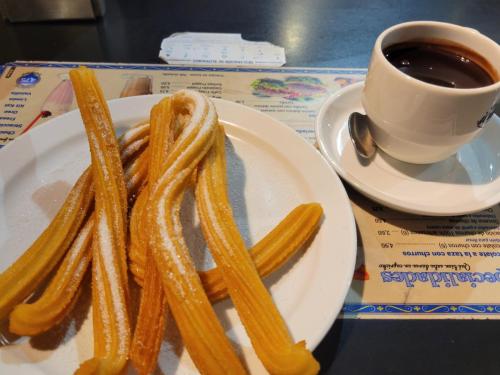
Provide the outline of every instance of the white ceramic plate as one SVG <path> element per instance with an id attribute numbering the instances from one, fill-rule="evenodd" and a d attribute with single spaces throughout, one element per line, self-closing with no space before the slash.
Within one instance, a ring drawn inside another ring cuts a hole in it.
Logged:
<path id="1" fill-rule="evenodd" d="M 396 160 L 379 150 L 370 164 L 359 161 L 349 137 L 347 122 L 349 114 L 355 111 L 365 113 L 361 104 L 362 82 L 345 87 L 326 100 L 319 112 L 316 121 L 316 137 L 321 150 L 341 177 L 362 193 L 376 201 L 393 208 L 403 211 L 418 214 L 440 216 L 460 215 L 479 211 L 500 203 L 500 120 L 496 115 L 487 123 L 481 135 L 472 142 L 464 146 L 453 156 L 441 162 L 428 165 L 409 164 Z"/>
<path id="2" fill-rule="evenodd" d="M 299 257 L 266 280 L 268 286 L 295 339 L 305 339 L 309 348 L 313 350 L 328 331 L 340 310 L 353 274 L 356 246 L 355 224 L 348 198 L 338 177 L 319 153 L 291 129 L 268 116 L 244 106 L 221 100 L 215 100 L 219 116 L 224 122 L 229 139 L 227 144 L 230 193 L 238 223 L 249 245 L 256 242 L 298 204 L 313 201 L 321 202 L 324 210 L 324 220 L 317 235 L 305 254 Z M 71 112 L 44 124 L 16 140 L 0 151 L 0 272 L 10 265 L 47 225 L 75 180 L 89 162 L 87 141 L 78 112 Z M 0 347 L 0 374 L 71 374 L 82 361 L 92 356 L 92 327 L 88 304 L 83 299 L 64 329 L 53 331 L 31 340 L 21 339 L 8 346 Z M 215 305 L 216 310 L 229 336 L 241 350 L 252 373 L 259 373 L 263 371 L 231 303 L 227 301 Z M 110 101 L 110 107 L 118 132 L 147 117 L 152 107 L 162 96 L 143 96 Z M 164 373 L 191 374 L 197 371 L 180 343 L 174 326 L 170 325 L 160 356 L 159 365 Z M 205 256 L 205 248 L 195 221 L 187 237 L 199 265 L 206 267 L 212 263 Z M 188 199 L 182 213 L 188 217 L 193 215 L 193 204 Z"/>

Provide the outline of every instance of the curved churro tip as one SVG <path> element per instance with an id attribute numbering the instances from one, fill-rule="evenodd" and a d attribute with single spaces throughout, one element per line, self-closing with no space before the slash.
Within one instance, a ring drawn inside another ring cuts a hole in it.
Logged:
<path id="1" fill-rule="evenodd" d="M 214 121 L 218 123 L 216 110 L 214 104 L 204 95 L 196 91 L 185 89 L 186 90 L 181 90 L 174 94 L 172 98 L 176 112 L 176 115 L 179 116 L 181 121 L 187 122 L 183 128 L 183 133 L 190 133 L 194 128 L 203 123 L 205 124 Z M 183 118 L 182 115 L 189 115 L 189 118 Z"/>
<path id="2" fill-rule="evenodd" d="M 311 203 L 306 203 L 302 205 L 308 207 L 309 207 L 313 209 L 318 210 L 321 215 L 323 212 L 323 210 L 321 204 L 317 202 L 309 202 Z"/>
<path id="3" fill-rule="evenodd" d="M 46 278 L 51 271 L 59 262 L 71 244 L 91 206 L 93 198 L 93 189 L 92 178 L 90 170 L 85 170 L 71 190 L 62 206 L 55 217 L 49 225 L 25 252 L 8 268 L 0 274 L 0 320 L 2 320 L 11 312 L 15 305 L 23 302 Z"/>
<path id="4" fill-rule="evenodd" d="M 90 244 L 92 237 L 93 217 L 90 217 L 81 229 L 65 256 L 56 273 L 39 299 L 31 303 L 23 303 L 16 306 L 10 315 L 9 326 L 9 330 L 15 334 L 31 336 L 39 334 L 48 330 L 60 322 L 71 309 L 76 301 L 79 294 L 79 286 L 85 275 L 91 257 L 90 250 Z"/>
<path id="5" fill-rule="evenodd" d="M 297 211 L 303 211 L 307 212 L 312 215 L 315 218 L 323 215 L 323 209 L 320 203 L 316 202 L 310 202 L 308 203 L 304 203 L 300 204 L 293 209 L 290 213 L 291 214 Z"/>
<path id="6" fill-rule="evenodd" d="M 287 352 L 278 355 L 274 355 L 271 362 L 267 364 L 267 369 L 270 374 L 285 375 L 316 375 L 320 370 L 320 365 L 309 350 L 306 347 L 306 342 L 303 340 L 292 345 Z"/>
<path id="7" fill-rule="evenodd" d="M 316 375 L 320 370 L 320 366 L 310 351 L 306 347 L 306 342 L 303 340 L 298 342 L 292 346 L 290 351 L 281 356 L 274 357 L 274 363 L 271 363 L 268 369 L 269 373 L 273 374 L 288 375 Z"/>
<path id="8" fill-rule="evenodd" d="M 311 216 L 312 216 L 311 220 L 313 220 L 317 221 L 317 225 L 318 227 L 321 223 L 321 219 L 324 213 L 323 209 L 320 203 L 314 202 L 310 202 L 312 203 L 307 203 L 303 205 L 308 212 L 310 212 Z"/>

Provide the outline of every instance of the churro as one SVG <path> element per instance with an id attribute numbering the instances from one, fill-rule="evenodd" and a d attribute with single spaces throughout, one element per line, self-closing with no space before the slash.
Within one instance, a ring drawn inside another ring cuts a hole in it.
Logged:
<path id="1" fill-rule="evenodd" d="M 147 275 L 145 280 L 140 302 L 139 312 L 130 352 L 131 361 L 139 374 L 144 375 L 152 373 L 156 366 L 158 354 L 161 346 L 165 326 L 166 304 L 166 298 L 164 293 L 160 275 L 148 246 L 147 239 L 138 246 L 145 249 Z M 174 142 L 172 126 L 174 118 L 171 98 L 166 98 L 152 108 L 150 119 L 150 130 L 148 183 L 150 187 L 155 185 L 164 170 L 168 155 Z M 149 189 L 144 189 L 138 198 L 145 202 L 149 195 Z M 139 206 L 139 216 L 144 216 L 146 206 Z M 138 227 L 130 227 L 134 229 L 138 231 Z M 148 232 L 144 227 L 142 232 Z"/>
<path id="2" fill-rule="evenodd" d="M 78 373 L 120 374 L 127 363 L 130 340 L 130 329 L 128 313 L 128 293 L 125 245 L 127 210 L 127 193 L 117 140 L 114 132 L 108 107 L 94 74 L 90 69 L 82 67 L 69 72 L 72 81 L 83 122 L 87 133 L 92 160 L 92 169 L 95 187 L 95 222 L 92 249 L 93 271 L 92 275 L 93 285 L 92 291 L 94 326 L 94 358 L 81 365 Z"/>
<path id="3" fill-rule="evenodd" d="M 317 229 L 321 220 L 323 211 L 320 205 L 316 203 L 301 204 L 294 209 L 270 232 L 248 251 L 255 265 L 260 276 L 265 277 L 282 267 L 304 244 L 310 240 Z M 200 271 L 199 275 L 204 287 L 211 302 L 215 302 L 223 299 L 228 296 L 227 288 L 220 268 L 215 267 L 207 271 Z"/>
<path id="4" fill-rule="evenodd" d="M 48 330 L 61 321 L 64 316 L 69 310 L 78 293 L 78 289 L 82 280 L 91 258 L 90 243 L 93 231 L 93 217 L 89 217 L 79 232 L 65 256 L 56 274 L 47 288 L 35 302 L 20 304 L 11 312 L 9 325 L 11 332 L 21 335 L 35 335 Z M 138 125 L 126 131 L 119 139 L 122 158 L 122 163 L 132 162 L 137 155 L 137 145 L 141 143 L 141 148 L 147 146 L 149 123 Z M 125 157 L 123 155 L 132 155 L 132 159 Z M 139 175 L 135 177 L 142 180 L 143 176 Z M 127 192 L 130 197 L 132 192 Z"/>
<path id="5" fill-rule="evenodd" d="M 149 121 L 145 120 L 147 121 L 142 121 L 134 125 L 128 129 L 119 137 L 118 142 L 121 151 L 125 149 L 132 144 L 137 141 L 143 139 L 149 135 L 150 130 L 150 126 Z"/>
<path id="6" fill-rule="evenodd" d="M 226 336 L 204 291 L 183 237 L 179 213 L 180 205 L 184 191 L 196 166 L 212 145 L 214 133 L 217 123 L 217 117 L 214 105 L 205 97 L 199 93 L 183 90 L 173 96 L 175 112 L 189 116 L 189 120 L 176 140 L 171 153 L 167 156 L 166 170 L 151 191 L 148 207 L 148 219 L 150 235 L 149 245 L 160 272 L 167 300 L 189 354 L 200 372 L 206 374 L 244 374 L 245 370 Z"/>
<path id="7" fill-rule="evenodd" d="M 126 182 L 126 186 L 129 196 L 132 201 L 137 197 L 140 192 L 146 185 L 147 178 L 149 153 L 147 147 L 135 160 L 124 167 L 124 175 Z"/>
<path id="8" fill-rule="evenodd" d="M 166 320 L 167 306 L 167 302 L 162 283 L 161 277 L 153 257 L 149 256 L 147 259 L 146 266 L 147 271 L 144 282 L 144 287 L 142 291 L 139 312 L 130 351 L 130 358 L 134 367 L 140 375 L 152 374 L 157 365 L 157 361 L 164 335 Z"/>
<path id="9" fill-rule="evenodd" d="M 29 304 L 25 303 L 16 306 L 10 315 L 9 330 L 15 334 L 32 336 L 48 330 L 53 326 L 61 321 L 67 313 L 71 306 L 71 303 L 78 295 L 77 291 L 84 276 L 91 258 L 90 246 L 92 237 L 93 217 L 89 217 L 85 224 L 73 242 L 58 270 L 56 274 L 52 279 L 40 298 L 34 303 Z"/>
<path id="10" fill-rule="evenodd" d="M 132 143 L 127 147 L 122 148 L 120 155 L 124 169 L 138 159 L 135 156 L 143 152 L 149 142 L 149 137 L 145 137 L 140 139 Z"/>
<path id="11" fill-rule="evenodd" d="M 260 276 L 265 277 L 282 267 L 313 235 L 319 226 L 322 215 L 322 208 L 318 203 L 301 204 L 295 208 L 271 231 L 249 250 L 249 252 Z M 204 288 L 209 298 L 212 303 L 218 301 L 227 297 L 227 290 L 220 270 L 216 266 L 212 269 L 198 272 Z M 145 255 L 143 258 L 141 250 L 137 250 L 134 259 L 130 259 L 130 269 L 134 275 L 134 279 L 138 284 L 142 286 L 145 273 Z M 131 229 L 133 225 L 133 215 L 130 222 Z M 129 249 L 129 254 L 133 250 Z M 139 200 L 135 202 L 138 204 Z"/>
<path id="12" fill-rule="evenodd" d="M 139 193 L 146 184 L 147 178 L 148 148 L 150 124 L 146 122 L 139 124 L 128 130 L 119 138 L 120 154 L 122 161 L 127 192 L 130 205 L 134 202 Z"/>
<path id="13" fill-rule="evenodd" d="M 283 319 L 263 283 L 247 250 L 233 217 L 227 191 L 226 167 L 223 129 L 220 125 L 217 130 L 213 148 L 209 152 L 198 170 L 198 182 L 196 186 L 196 200 L 203 232 L 213 257 L 221 272 L 229 294 L 251 341 L 253 348 L 266 369 L 272 374 L 316 374 L 319 370 L 319 364 L 305 346 L 305 341 L 294 344 Z"/>
<path id="14" fill-rule="evenodd" d="M 129 262 L 129 268 L 136 282 L 142 287 L 146 263 L 146 258 L 148 238 L 145 228 L 146 216 L 147 211 L 145 210 L 149 197 L 149 193 L 147 188 L 144 188 L 139 194 L 135 201 L 131 211 L 129 227 L 130 236 L 128 252 Z"/>
<path id="15" fill-rule="evenodd" d="M 93 199 L 93 187 L 91 170 L 87 169 L 81 176 L 71 190 L 62 206 L 51 223 L 26 251 L 6 270 L 0 276 L 0 319 L 5 318 L 15 306 L 23 301 L 38 288 L 40 284 L 54 268 L 64 255 L 76 236 L 81 225 L 91 206 Z"/>

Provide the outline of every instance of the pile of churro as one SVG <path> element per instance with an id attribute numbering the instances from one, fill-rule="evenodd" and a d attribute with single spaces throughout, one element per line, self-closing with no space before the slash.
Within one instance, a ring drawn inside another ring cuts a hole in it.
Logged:
<path id="1" fill-rule="evenodd" d="M 91 164 L 78 179 L 52 222 L 16 262 L 0 275 L 0 320 L 9 318 L 9 330 L 14 334 L 32 336 L 46 332 L 61 322 L 71 311 L 84 287 L 85 273 L 91 272 L 94 357 L 80 364 L 76 374 L 121 374 L 130 362 L 140 375 L 155 372 L 165 329 L 167 312 L 172 314 L 185 346 L 201 374 L 246 374 L 248 370 L 227 337 L 212 307 L 212 303 L 230 297 L 257 355 L 270 374 L 317 374 L 319 365 L 303 342 L 294 342 L 262 279 L 279 268 L 310 240 L 320 225 L 323 210 L 318 203 L 303 204 L 295 208 L 274 228 L 251 248 L 247 249 L 234 218 L 228 194 L 224 127 L 220 125 L 214 104 L 205 96 L 195 91 L 183 90 L 163 99 L 152 108 L 149 121 L 136 125 L 117 138 L 104 96 L 92 70 L 82 67 L 69 72 L 89 142 Z M 196 206 L 204 237 L 217 266 L 209 271 L 197 271 L 183 235 L 179 209 L 188 188 L 194 191 Z M 136 283 L 141 289 L 138 316 L 131 317 L 129 283 Z M 29 299 L 35 291 L 42 292 L 35 300 Z M 44 291 L 39 291 L 40 285 L 46 285 Z"/>

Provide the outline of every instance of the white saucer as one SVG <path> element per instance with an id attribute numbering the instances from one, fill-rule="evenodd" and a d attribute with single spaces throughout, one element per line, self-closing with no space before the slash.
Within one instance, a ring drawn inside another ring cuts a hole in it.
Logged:
<path id="1" fill-rule="evenodd" d="M 325 101 L 320 110 L 316 119 L 316 137 L 321 151 L 341 177 L 366 196 L 382 204 L 398 210 L 416 214 L 443 216 L 460 215 L 480 211 L 500 203 L 500 120 L 498 116 L 493 116 L 479 137 L 469 144 L 465 145 L 453 156 L 441 162 L 428 165 L 418 165 L 401 162 L 378 150 L 376 155 L 370 163 L 364 163 L 358 159 L 348 134 L 347 121 L 349 114 L 355 111 L 364 113 L 361 101 L 363 81 L 340 90 Z"/>

